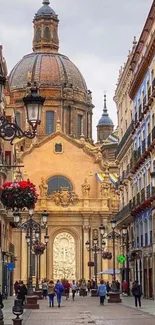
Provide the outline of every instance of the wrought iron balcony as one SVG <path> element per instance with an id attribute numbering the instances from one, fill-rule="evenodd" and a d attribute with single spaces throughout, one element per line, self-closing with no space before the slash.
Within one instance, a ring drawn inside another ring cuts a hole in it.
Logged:
<path id="1" fill-rule="evenodd" d="M 128 139 L 131 135 L 134 129 L 134 122 L 132 121 L 125 133 L 117 147 L 116 152 L 116 158 L 117 156 L 121 151 L 123 147 L 127 141 Z"/>
<path id="2" fill-rule="evenodd" d="M 120 221 L 122 219 L 126 218 L 130 215 L 131 209 L 131 208 L 130 204 L 128 204 L 124 207 L 123 208 L 123 209 L 118 212 L 115 217 L 116 221 Z"/>
<path id="3" fill-rule="evenodd" d="M 146 189 L 147 200 L 148 199 L 149 199 L 151 195 L 151 188 L 149 184 Z"/>
<path id="4" fill-rule="evenodd" d="M 140 104 L 138 111 L 139 109 L 139 120 L 142 116 L 142 105 Z"/>

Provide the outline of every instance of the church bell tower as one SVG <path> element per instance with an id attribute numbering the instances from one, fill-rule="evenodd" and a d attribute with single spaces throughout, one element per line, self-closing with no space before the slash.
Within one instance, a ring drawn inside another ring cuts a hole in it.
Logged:
<path id="1" fill-rule="evenodd" d="M 34 24 L 34 32 L 33 47 L 33 51 L 36 52 L 43 52 L 58 53 L 59 47 L 58 28 L 58 24 L 59 22 L 58 17 L 54 10 L 49 6 L 51 1 L 47 0 L 43 0 L 42 4 L 44 5 L 38 10 L 38 11 L 35 15 L 33 22 Z"/>

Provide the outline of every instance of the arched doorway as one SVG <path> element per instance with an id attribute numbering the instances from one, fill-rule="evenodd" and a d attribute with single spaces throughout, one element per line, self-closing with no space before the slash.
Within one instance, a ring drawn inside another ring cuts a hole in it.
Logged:
<path id="1" fill-rule="evenodd" d="M 74 279 L 75 279 L 76 271 L 76 261 L 75 242 L 74 237 L 69 233 L 65 232 L 61 232 L 55 237 L 53 245 L 53 275 L 54 281 L 64 279 L 64 278 L 69 280 L 70 281 Z"/>

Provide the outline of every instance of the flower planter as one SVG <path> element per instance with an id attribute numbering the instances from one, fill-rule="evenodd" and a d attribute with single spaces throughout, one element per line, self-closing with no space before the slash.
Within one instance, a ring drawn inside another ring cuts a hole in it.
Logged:
<path id="1" fill-rule="evenodd" d="M 40 244 L 35 244 L 33 247 L 33 248 L 35 255 L 42 255 L 43 254 L 46 247 L 46 245 L 42 243 L 38 243 Z"/>
<path id="2" fill-rule="evenodd" d="M 88 263 L 88 267 L 94 267 L 94 265 L 95 265 L 93 261 L 89 261 Z"/>
<path id="3" fill-rule="evenodd" d="M 24 208 L 30 209 L 34 208 L 35 204 L 37 201 L 38 196 L 36 192 L 35 185 L 33 184 L 28 180 L 29 181 L 9 182 L 4 183 L 0 190 L 1 201 L 6 208 L 9 209 L 16 210 L 14 209 L 21 210 Z"/>

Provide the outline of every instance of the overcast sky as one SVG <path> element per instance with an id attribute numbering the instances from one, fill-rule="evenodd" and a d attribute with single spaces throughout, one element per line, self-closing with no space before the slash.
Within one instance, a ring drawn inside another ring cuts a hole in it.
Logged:
<path id="1" fill-rule="evenodd" d="M 118 75 L 119 68 L 126 60 L 129 49 L 131 49 L 133 38 L 135 36 L 139 37 L 153 0 L 51 0 L 51 7 L 55 10 L 59 17 L 60 21 L 59 28 L 60 48 L 59 52 L 66 55 L 75 63 L 82 73 L 87 83 L 88 89 L 91 89 L 93 94 L 93 102 L 95 106 L 93 118 L 93 134 L 96 139 L 96 125 L 102 113 L 103 103 L 103 93 L 106 89 L 109 113 L 116 127 L 117 124 L 116 111 L 115 103 L 113 101 L 113 97 Z M 5 58 L 7 59 L 8 68 L 9 72 L 17 62 L 26 54 L 30 53 L 32 48 L 32 41 L 33 33 L 32 20 L 36 12 L 41 6 L 43 0 L 0 0 L 0 41 L 3 45 Z"/>

